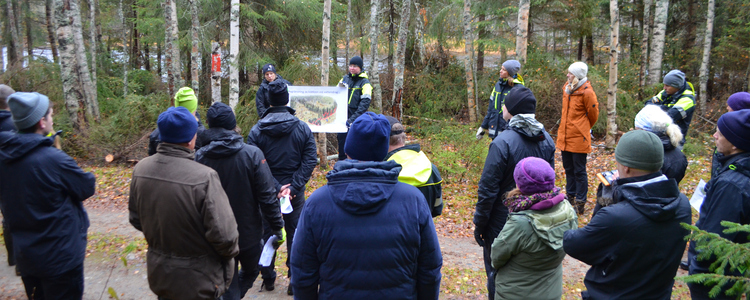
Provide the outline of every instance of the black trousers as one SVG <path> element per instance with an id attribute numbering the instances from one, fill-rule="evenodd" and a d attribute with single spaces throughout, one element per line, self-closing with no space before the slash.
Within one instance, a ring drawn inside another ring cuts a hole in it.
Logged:
<path id="1" fill-rule="evenodd" d="M 289 269 L 288 276 L 290 279 L 292 275 L 290 264 L 290 259 L 294 236 L 301 213 L 304 206 L 305 200 L 304 189 L 292 201 L 293 212 L 283 215 L 284 223 L 284 228 L 286 232 L 286 241 L 287 255 L 286 264 Z M 270 266 L 266 267 L 261 267 L 260 271 L 261 276 L 264 280 L 275 279 L 277 275 L 275 269 L 275 264 L 276 254 L 275 252 Z M 271 237 L 272 231 L 269 225 L 264 220 L 264 241 Z"/>
<path id="2" fill-rule="evenodd" d="M 259 240 L 256 246 L 245 249 L 241 249 L 239 254 L 235 258 L 235 274 L 229 287 L 221 299 L 226 300 L 238 300 L 244 297 L 248 290 L 252 288 L 254 281 L 257 277 L 260 271 L 258 263 L 262 252 L 262 244 Z M 242 269 L 238 271 L 240 263 L 242 265 Z"/>
<path id="3" fill-rule="evenodd" d="M 491 250 L 492 244 L 497 236 L 499 235 L 500 231 L 496 231 L 488 227 L 485 231 L 483 235 L 483 240 L 485 245 L 483 248 L 483 257 L 487 279 L 488 300 L 494 300 L 495 292 L 495 276 L 497 272 L 492 266 L 491 261 Z"/>
<path id="4" fill-rule="evenodd" d="M 562 151 L 562 161 L 566 176 L 566 192 L 569 199 L 575 198 L 576 201 L 586 201 L 588 190 L 588 183 L 586 167 L 587 153 L 575 153 L 564 151 Z"/>
<path id="5" fill-rule="evenodd" d="M 84 265 L 82 263 L 71 270 L 59 275 L 49 277 L 27 276 L 21 276 L 24 285 L 28 299 L 38 300 L 57 299 L 82 299 L 84 288 Z"/>
<path id="6" fill-rule="evenodd" d="M 6 251 L 7 249 L 7 254 L 8 266 L 12 266 L 16 265 L 16 261 L 15 256 L 13 249 L 13 241 L 12 236 L 6 225 L 6 221 L 4 218 L 2 222 L 3 232 L 3 238 L 5 243 Z"/>
<path id="7" fill-rule="evenodd" d="M 337 135 L 338 145 L 338 149 L 339 161 L 347 159 L 344 148 L 347 135 L 347 133 L 338 133 Z"/>

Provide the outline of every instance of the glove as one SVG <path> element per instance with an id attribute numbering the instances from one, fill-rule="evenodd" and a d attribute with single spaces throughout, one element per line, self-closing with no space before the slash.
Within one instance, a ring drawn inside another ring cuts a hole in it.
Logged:
<path id="1" fill-rule="evenodd" d="M 275 243 L 273 244 L 274 248 L 274 249 L 278 249 L 284 242 L 285 238 L 284 239 L 284 235 L 281 229 L 277 230 L 274 230 L 272 235 L 276 236 L 277 239 Z"/>
<path id="2" fill-rule="evenodd" d="M 480 247 L 484 247 L 485 246 L 484 244 L 482 232 L 482 231 L 484 231 L 477 227 L 475 227 L 474 233 L 474 237 L 477 243 Z"/>
<path id="3" fill-rule="evenodd" d="M 485 133 L 483 128 L 481 126 L 477 129 L 476 138 L 477 140 L 481 140 L 483 137 Z"/>

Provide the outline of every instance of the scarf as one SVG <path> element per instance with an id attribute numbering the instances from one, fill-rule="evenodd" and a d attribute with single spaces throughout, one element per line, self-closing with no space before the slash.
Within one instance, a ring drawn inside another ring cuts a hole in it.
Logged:
<path id="1" fill-rule="evenodd" d="M 511 212 L 517 212 L 525 210 L 543 210 L 548 209 L 561 202 L 565 197 L 565 195 L 560 193 L 561 189 L 555 186 L 551 191 L 529 195 L 520 194 L 506 198 L 503 203 L 509 210 Z"/>
<path id="2" fill-rule="evenodd" d="M 535 114 L 519 114 L 512 117 L 508 124 L 511 127 L 515 127 L 521 130 L 529 136 L 533 137 L 539 135 L 544 128 L 544 125 L 539 122 L 535 119 Z"/>
<path id="3" fill-rule="evenodd" d="M 569 82 L 566 86 L 565 90 L 567 94 L 571 94 L 580 87 L 587 81 L 587 77 L 585 77 L 575 82 L 577 83 L 571 82 Z"/>

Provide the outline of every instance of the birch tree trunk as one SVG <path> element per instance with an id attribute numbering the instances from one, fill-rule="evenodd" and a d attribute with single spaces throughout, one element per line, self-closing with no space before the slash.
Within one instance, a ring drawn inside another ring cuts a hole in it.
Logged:
<path id="1" fill-rule="evenodd" d="M 174 49 L 179 47 L 176 44 L 178 30 L 177 25 L 175 0 L 164 0 L 165 30 L 165 49 L 164 58 L 167 75 L 168 89 L 172 105 L 174 105 L 173 98 L 176 91 L 176 86 L 180 87 L 180 76 L 179 71 L 180 66 L 179 51 Z"/>
<path id="2" fill-rule="evenodd" d="M 392 115 L 399 120 L 402 120 L 403 110 L 403 90 L 405 66 L 405 58 L 406 46 L 409 29 L 409 23 L 411 11 L 411 0 L 403 0 L 402 3 L 401 17 L 398 34 L 396 50 L 396 61 L 394 67 L 394 82 L 393 93 L 391 102 L 392 106 Z"/>
<path id="3" fill-rule="evenodd" d="M 424 41 L 424 25 L 426 22 L 426 11 L 420 8 L 419 3 L 415 1 L 414 3 L 417 14 L 417 18 L 415 28 L 416 33 L 415 36 L 416 41 L 419 52 L 419 59 L 423 66 L 426 64 L 426 49 Z"/>
<path id="4" fill-rule="evenodd" d="M 654 26 L 651 44 L 649 70 L 649 74 L 647 84 L 651 84 L 660 82 L 663 56 L 665 42 L 669 0 L 656 0 L 656 3 L 654 15 Z"/>
<path id="5" fill-rule="evenodd" d="M 11 35 L 11 39 L 10 43 L 13 47 L 9 47 L 8 55 L 9 59 L 9 66 L 12 66 L 18 64 L 22 61 L 23 57 L 23 48 L 21 39 L 19 35 L 19 31 L 17 27 L 16 16 L 14 8 L 14 4 L 15 0 L 6 0 L 8 21 L 7 25 Z"/>
<path id="6" fill-rule="evenodd" d="M 643 0 L 644 5 L 642 38 L 641 43 L 641 52 L 640 81 L 639 86 L 642 87 L 647 84 L 646 77 L 647 79 L 646 72 L 648 63 L 649 43 L 649 38 L 651 31 L 652 24 L 652 19 L 650 14 L 651 6 L 654 0 Z"/>
<path id="7" fill-rule="evenodd" d="M 350 51 L 349 53 L 350 48 L 352 29 L 353 26 L 352 21 L 352 0 L 347 0 L 347 4 L 346 27 L 346 36 L 345 57 L 344 70 L 346 70 L 349 62 L 350 56 Z"/>
<path id="8" fill-rule="evenodd" d="M 98 5 L 98 0 L 88 0 L 89 2 L 90 18 L 89 22 L 90 30 L 90 44 L 91 68 L 90 68 L 92 85 L 94 88 L 95 92 L 97 88 L 97 44 L 96 36 L 97 38 L 96 23 L 96 12 Z"/>
<path id="9" fill-rule="evenodd" d="M 610 51 L 609 76 L 609 81 L 607 105 L 607 134 L 605 140 L 606 148 L 615 148 L 617 128 L 616 119 L 617 115 L 616 110 L 618 75 L 618 59 L 619 37 L 619 15 L 618 0 L 610 0 L 610 30 L 611 34 Z"/>
<path id="10" fill-rule="evenodd" d="M 527 56 L 528 30 L 529 13 L 530 5 L 530 0 L 520 0 L 519 4 L 519 8 L 517 26 L 518 26 L 516 36 L 516 54 L 517 58 L 522 65 L 525 65 Z"/>
<path id="11" fill-rule="evenodd" d="M 123 97 L 127 96 L 128 92 L 128 73 L 130 66 L 128 59 L 128 49 L 126 41 L 127 41 L 127 25 L 125 21 L 123 9 L 123 0 L 119 0 L 118 11 L 118 16 L 120 20 L 122 28 L 120 32 L 121 36 L 122 43 L 123 67 Z"/>
<path id="12" fill-rule="evenodd" d="M 382 101 L 381 90 L 379 82 L 379 71 L 378 48 L 379 26 L 379 16 L 380 0 L 372 0 L 370 15 L 370 33 L 371 47 L 370 64 L 368 68 L 370 72 L 369 80 L 373 88 L 371 100 L 374 105 L 377 112 L 382 112 Z"/>
<path id="13" fill-rule="evenodd" d="M 703 46 L 703 54 L 699 74 L 700 85 L 699 104 L 698 110 L 702 112 L 706 110 L 705 109 L 707 98 L 707 84 L 709 72 L 709 64 L 712 39 L 712 34 L 714 22 L 715 0 L 708 0 L 706 31 Z"/>
<path id="14" fill-rule="evenodd" d="M 231 0 L 230 23 L 230 51 L 228 59 L 229 63 L 229 72 L 230 76 L 229 89 L 229 107 L 235 108 L 239 100 L 239 75 L 238 68 L 239 40 L 239 25 L 240 11 L 239 0 Z"/>
<path id="15" fill-rule="evenodd" d="M 27 51 L 28 59 L 31 60 L 33 59 L 33 47 L 32 24 L 32 13 L 30 5 L 30 1 L 23 1 L 24 11 L 24 21 L 26 32 L 27 47 Z"/>
<path id="16" fill-rule="evenodd" d="M 45 0 L 45 12 L 46 26 L 48 35 L 48 39 L 50 46 L 53 58 L 53 60 L 56 64 L 59 63 L 59 57 L 56 38 L 55 34 L 54 11 L 53 4 L 53 0 Z"/>
<path id="17" fill-rule="evenodd" d="M 87 57 L 86 56 L 86 50 L 83 38 L 83 29 L 80 11 L 80 6 L 78 0 L 64 0 L 70 7 L 70 18 L 72 18 L 73 39 L 75 49 L 75 53 L 77 57 L 77 67 L 80 80 L 85 93 L 86 114 L 92 116 L 94 121 L 99 122 L 99 111 L 97 99 L 97 92 L 96 88 L 93 84 Z M 87 121 L 91 121 L 89 118 Z"/>
<path id="18" fill-rule="evenodd" d="M 211 81 L 212 103 L 221 102 L 221 46 L 216 42 L 212 42 L 212 72 Z"/>
<path id="19" fill-rule="evenodd" d="M 324 9 L 323 16 L 321 58 L 321 86 L 327 86 L 329 79 L 329 57 L 330 47 L 329 47 L 331 15 L 331 0 L 324 0 Z M 327 137 L 325 132 L 317 133 L 317 143 L 318 155 L 321 167 L 327 169 L 328 165 L 327 156 Z M 347 25 L 347 61 L 348 59 L 348 41 L 350 30 L 348 24 Z M 347 15 L 347 22 L 348 23 L 350 15 Z"/>
<path id="20" fill-rule="evenodd" d="M 472 27 L 471 20 L 472 22 L 471 7 L 471 0 L 464 0 L 463 19 L 463 23 L 464 31 L 463 35 L 465 43 L 465 51 L 466 55 L 464 59 L 465 70 L 466 72 L 467 94 L 467 104 L 470 123 L 474 124 L 477 120 L 476 104 L 474 90 L 473 61 L 473 42 Z"/>
<path id="21" fill-rule="evenodd" d="M 60 56 L 61 76 L 66 109 L 72 126 L 78 132 L 85 130 L 88 120 L 86 97 L 87 92 L 83 85 L 83 79 L 90 76 L 87 71 L 86 74 L 80 74 L 78 51 L 74 36 L 75 18 L 72 16 L 76 13 L 81 14 L 76 0 L 55 0 L 55 15 L 58 27 L 56 32 L 58 40 L 60 44 Z"/>
<path id="22" fill-rule="evenodd" d="M 199 38 L 198 31 L 200 27 L 199 14 L 199 0 L 190 0 L 191 10 L 191 22 L 192 20 L 191 29 L 192 40 L 191 57 L 191 85 L 196 95 L 199 95 L 200 63 Z"/>

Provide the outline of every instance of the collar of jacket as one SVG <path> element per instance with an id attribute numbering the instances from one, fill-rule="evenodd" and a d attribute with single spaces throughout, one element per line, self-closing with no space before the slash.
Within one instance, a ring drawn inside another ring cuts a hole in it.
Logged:
<path id="1" fill-rule="evenodd" d="M 410 150 L 414 151 L 419 152 L 421 151 L 421 147 L 420 144 L 410 144 L 402 147 L 397 148 L 392 151 L 388 152 L 384 160 L 385 161 L 386 161 L 397 152 L 403 150 Z"/>
<path id="2" fill-rule="evenodd" d="M 350 73 L 348 75 L 353 79 L 363 78 L 367 79 L 368 77 L 367 73 L 364 70 L 358 74 L 355 75 Z"/>
<path id="3" fill-rule="evenodd" d="M 185 158 L 190 160 L 194 160 L 194 150 L 176 144 L 161 142 L 157 148 L 157 153 L 160 154 L 180 158 Z"/>
<path id="4" fill-rule="evenodd" d="M 393 161 L 376 162 L 372 161 L 360 161 L 352 159 L 347 159 L 336 163 L 333 170 L 326 175 L 329 184 L 369 181 L 383 183 L 394 183 L 398 182 L 398 175 L 401 170 L 401 165 Z"/>
<path id="5" fill-rule="evenodd" d="M 296 110 L 288 106 L 270 106 L 264 113 L 261 117 L 261 119 L 265 118 L 268 114 L 273 113 L 283 113 L 287 112 L 291 114 L 291 115 L 295 115 L 296 114 Z"/>
<path id="6" fill-rule="evenodd" d="M 746 176 L 750 177 L 750 152 L 743 152 L 728 156 L 720 155 L 717 159 L 721 166 L 717 170 L 717 174 L 712 174 L 712 179 L 725 171 L 730 170 L 736 171 L 746 175 Z"/>

